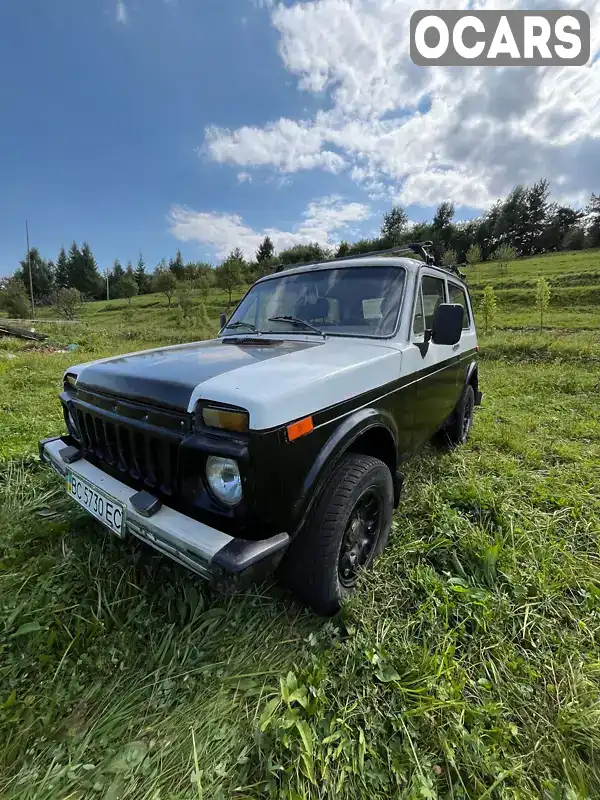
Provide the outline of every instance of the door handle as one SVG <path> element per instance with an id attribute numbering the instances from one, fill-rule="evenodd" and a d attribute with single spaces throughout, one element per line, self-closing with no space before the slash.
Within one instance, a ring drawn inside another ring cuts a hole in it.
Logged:
<path id="1" fill-rule="evenodd" d="M 460 345 L 460 343 L 457 343 L 453 345 L 452 348 L 453 351 L 457 351 L 459 349 Z"/>

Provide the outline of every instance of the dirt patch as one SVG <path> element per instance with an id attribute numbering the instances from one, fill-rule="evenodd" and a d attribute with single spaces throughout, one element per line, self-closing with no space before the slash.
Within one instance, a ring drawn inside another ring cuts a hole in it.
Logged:
<path id="1" fill-rule="evenodd" d="M 57 353 L 62 354 L 69 352 L 67 349 L 55 347 L 48 345 L 35 345 L 23 348 L 22 352 L 33 353 L 48 354 L 48 355 Z"/>

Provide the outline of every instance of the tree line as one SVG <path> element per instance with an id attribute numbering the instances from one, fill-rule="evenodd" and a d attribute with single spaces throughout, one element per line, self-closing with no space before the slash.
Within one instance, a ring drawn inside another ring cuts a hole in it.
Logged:
<path id="1" fill-rule="evenodd" d="M 0 293 L 0 302 L 13 316 L 27 316 L 29 309 L 30 273 L 35 304 L 53 304 L 64 317 L 82 300 L 124 298 L 130 301 L 134 296 L 151 292 L 164 292 L 170 306 L 173 297 L 179 294 L 180 300 L 194 288 L 205 299 L 214 285 L 227 292 L 230 304 L 234 288 L 272 272 L 281 267 L 386 249 L 415 241 L 432 240 L 436 262 L 448 264 L 460 264 L 494 260 L 506 263 L 516 257 L 565 249 L 573 250 L 600 246 L 600 195 L 592 194 L 585 208 L 578 209 L 550 201 L 549 181 L 542 179 L 529 186 L 519 185 L 482 215 L 473 219 L 454 222 L 455 206 L 446 200 L 439 205 L 431 221 L 410 224 L 405 209 L 397 205 L 384 214 L 379 236 L 350 243 L 343 241 L 333 249 L 315 243 L 301 244 L 276 252 L 272 240 L 267 235 L 257 249 L 254 259 L 245 259 L 241 250 L 236 247 L 217 267 L 207 262 L 185 262 L 180 251 L 168 261 L 164 258 L 150 273 L 141 252 L 135 266 L 130 260 L 124 268 L 118 260 L 102 276 L 88 242 L 79 247 L 75 241 L 67 252 L 63 247 L 54 261 L 44 259 L 37 248 L 32 248 Z"/>

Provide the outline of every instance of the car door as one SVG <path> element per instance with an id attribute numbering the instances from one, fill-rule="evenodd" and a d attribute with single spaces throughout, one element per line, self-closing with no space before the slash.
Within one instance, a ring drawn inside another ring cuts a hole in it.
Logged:
<path id="1" fill-rule="evenodd" d="M 461 338 L 459 343 L 453 347 L 454 354 L 458 357 L 456 365 L 457 395 L 459 396 L 465 384 L 468 369 L 475 352 L 477 343 L 472 311 L 467 292 L 464 288 L 454 281 L 448 280 L 449 303 L 459 304 L 464 308 Z"/>
<path id="2" fill-rule="evenodd" d="M 454 409 L 457 394 L 456 353 L 451 345 L 442 345 L 427 340 L 430 336 L 426 332 L 431 330 L 436 309 L 442 303 L 448 302 L 446 281 L 443 276 L 432 271 L 422 270 L 415 304 L 412 331 L 412 342 L 420 352 L 421 358 L 415 374 L 417 383 L 415 425 L 415 433 L 416 445 L 431 437 L 440 427 Z"/>

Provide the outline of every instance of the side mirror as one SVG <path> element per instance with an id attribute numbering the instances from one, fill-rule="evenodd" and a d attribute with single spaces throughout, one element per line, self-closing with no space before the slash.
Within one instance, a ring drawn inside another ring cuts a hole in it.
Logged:
<path id="1" fill-rule="evenodd" d="M 219 318 L 219 322 L 220 328 L 221 329 L 225 326 L 227 319 L 225 313 L 221 313 Z"/>
<path id="2" fill-rule="evenodd" d="M 450 345 L 455 345 L 461 338 L 464 310 L 462 305 L 458 304 L 440 304 L 435 313 L 432 325 L 431 334 L 431 339 L 435 344 Z"/>

